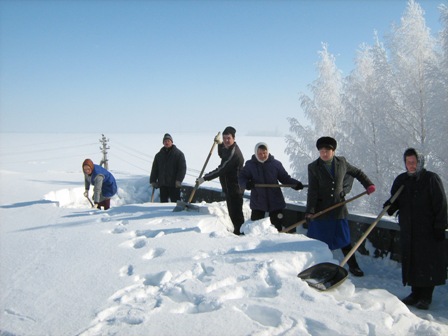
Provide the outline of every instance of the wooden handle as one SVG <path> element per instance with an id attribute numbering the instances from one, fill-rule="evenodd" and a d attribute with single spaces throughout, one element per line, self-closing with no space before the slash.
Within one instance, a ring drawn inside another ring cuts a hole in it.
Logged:
<path id="1" fill-rule="evenodd" d="M 207 157 L 202 169 L 198 178 L 202 177 L 203 174 L 211 156 L 213 152 L 213 150 L 216 144 L 215 139 L 213 142 L 213 144 Z M 192 200 L 196 191 L 199 187 L 199 185 L 200 184 L 196 183 L 192 191 L 188 200 L 188 203 L 191 203 Z M 219 136 L 220 134 L 220 132 L 218 132 L 214 139 Z"/>
<path id="2" fill-rule="evenodd" d="M 329 207 L 311 216 L 310 218 L 313 219 L 321 215 L 350 202 L 351 202 L 364 195 L 368 193 L 365 190 L 364 192 L 357 195 L 349 199 Z M 303 224 L 306 222 L 306 218 L 282 230 L 281 232 L 287 232 L 290 230 Z"/>
<path id="3" fill-rule="evenodd" d="M 369 227 L 363 235 L 348 253 L 342 261 L 340 265 L 342 268 L 348 260 L 355 252 L 370 233 L 382 217 L 387 211 L 391 205 L 392 204 L 390 204 L 383 208 L 383 209 L 372 224 Z M 399 195 L 403 189 L 405 185 L 402 185 L 393 196 L 390 200 L 390 203 L 393 203 Z"/>

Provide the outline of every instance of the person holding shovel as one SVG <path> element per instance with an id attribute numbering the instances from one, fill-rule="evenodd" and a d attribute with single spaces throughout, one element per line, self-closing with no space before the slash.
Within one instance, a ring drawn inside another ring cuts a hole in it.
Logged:
<path id="1" fill-rule="evenodd" d="M 180 192 L 181 184 L 185 177 L 187 168 L 185 157 L 182 151 L 177 148 L 173 143 L 173 139 L 170 134 L 166 133 L 163 137 L 163 146 L 155 156 L 152 167 L 149 182 L 153 189 L 160 188 L 160 202 L 165 203 L 169 201 L 176 202 L 180 200 Z"/>
<path id="2" fill-rule="evenodd" d="M 225 195 L 228 212 L 234 227 L 234 234 L 239 235 L 241 234 L 240 229 L 245 220 L 242 209 L 243 205 L 243 193 L 238 184 L 238 176 L 244 164 L 244 158 L 240 149 L 235 141 L 235 128 L 229 126 L 224 129 L 222 136 L 222 142 L 219 137 L 215 140 L 218 144 L 218 154 L 221 159 L 220 165 L 214 170 L 197 179 L 196 182 L 198 186 L 205 181 L 209 181 L 219 177 L 220 182 L 223 191 Z"/>
<path id="3" fill-rule="evenodd" d="M 348 212 L 346 205 L 337 208 L 317 218 L 312 219 L 313 215 L 340 202 L 344 201 L 347 192 L 344 188 L 347 181 L 346 174 L 356 179 L 366 188 L 367 194 L 372 194 L 375 190 L 375 186 L 367 176 L 359 169 L 353 166 L 343 157 L 335 156 L 335 151 L 338 144 L 334 138 L 325 136 L 318 139 L 316 145 L 319 152 L 319 158 L 308 165 L 308 188 L 306 212 L 305 216 L 308 223 L 308 237 L 316 239 L 325 242 L 331 250 L 341 249 L 345 256 L 350 252 L 351 248 L 350 230 L 347 218 Z M 364 274 L 357 262 L 354 253 L 347 262 L 349 266 L 349 271 L 355 276 L 363 276 Z"/>
<path id="4" fill-rule="evenodd" d="M 414 306 L 419 309 L 429 310 L 435 286 L 446 284 L 447 274 L 446 241 L 445 232 L 448 226 L 447 211 L 447 199 L 441 179 L 436 173 L 424 169 L 424 157 L 413 148 L 407 148 L 403 156 L 406 171 L 395 178 L 391 190 L 392 195 L 403 185 L 404 189 L 396 200 L 391 204 L 389 199 L 383 206 L 390 205 L 387 212 L 390 216 L 399 211 L 400 238 L 402 271 L 403 286 L 411 286 L 411 294 L 402 300 L 406 305 Z"/>
<path id="5" fill-rule="evenodd" d="M 283 194 L 279 186 L 278 182 L 285 184 L 290 184 L 294 190 L 299 190 L 303 189 L 303 184 L 289 175 L 280 161 L 276 160 L 269 152 L 267 143 L 261 142 L 256 144 L 254 154 L 251 159 L 246 162 L 239 175 L 239 185 L 242 190 L 246 189 L 251 191 L 250 201 L 251 215 L 251 220 L 255 221 L 265 217 L 267 211 L 269 214 L 271 224 L 275 226 L 279 232 L 283 229 L 283 210 L 286 206 Z M 264 186 L 259 188 L 257 184 Z"/>
<path id="6" fill-rule="evenodd" d="M 117 190 L 117 186 L 116 181 L 113 175 L 107 170 L 99 165 L 93 163 L 92 159 L 84 159 L 82 166 L 84 174 L 85 185 L 85 189 L 84 196 L 88 199 L 88 193 L 91 185 L 93 185 L 93 196 L 92 198 L 94 203 L 93 207 L 100 209 L 108 210 L 110 207 L 110 199 L 116 194 Z"/>

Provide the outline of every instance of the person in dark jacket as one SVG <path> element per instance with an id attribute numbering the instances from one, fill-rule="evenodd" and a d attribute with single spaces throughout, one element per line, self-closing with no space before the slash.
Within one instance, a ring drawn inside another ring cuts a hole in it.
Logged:
<path id="1" fill-rule="evenodd" d="M 244 158 L 240 149 L 235 141 L 235 128 L 228 126 L 223 130 L 222 141 L 218 138 L 214 140 L 218 143 L 218 154 L 221 159 L 220 165 L 214 170 L 197 179 L 196 182 L 199 185 L 205 181 L 209 181 L 219 177 L 220 182 L 223 191 L 225 195 L 228 212 L 234 227 L 234 234 L 239 235 L 241 234 L 240 229 L 245 220 L 242 209 L 243 205 L 243 193 L 238 184 L 238 175 L 244 164 Z"/>
<path id="2" fill-rule="evenodd" d="M 406 171 L 395 178 L 391 190 L 391 196 L 404 184 L 404 188 L 392 205 L 388 200 L 383 206 L 389 205 L 388 214 L 393 215 L 398 209 L 398 214 L 400 229 L 400 239 L 402 263 L 402 284 L 411 286 L 411 294 L 402 300 L 407 305 L 415 306 L 420 309 L 428 309 L 432 301 L 432 297 L 435 286 L 445 285 L 447 277 L 447 270 L 445 230 L 447 229 L 447 199 L 441 179 L 436 173 L 424 169 L 424 157 L 413 148 L 408 148 L 404 153 L 404 160 Z"/>
<path id="3" fill-rule="evenodd" d="M 279 232 L 283 229 L 283 210 L 286 205 L 283 194 L 280 187 L 256 187 L 255 184 L 267 184 L 278 185 L 278 182 L 295 185 L 292 189 L 299 190 L 303 189 L 303 184 L 289 175 L 280 161 L 276 160 L 269 152 L 268 145 L 263 142 L 256 144 L 254 154 L 251 159 L 246 162 L 239 175 L 239 182 L 240 188 L 244 189 L 251 190 L 250 200 L 251 216 L 251 220 L 255 221 L 265 217 L 267 211 L 269 214 L 271 224 L 275 226 Z"/>
<path id="4" fill-rule="evenodd" d="M 357 179 L 366 189 L 368 194 L 375 192 L 375 186 L 367 176 L 359 169 L 353 166 L 343 157 L 334 156 L 337 145 L 336 139 L 329 137 L 322 137 L 317 140 L 316 146 L 319 152 L 320 157 L 316 160 L 308 165 L 308 188 L 306 214 L 308 221 L 308 237 L 316 239 L 325 242 L 332 251 L 340 248 L 345 256 L 350 252 L 351 248 L 350 230 L 347 218 L 348 212 L 347 207 L 344 205 L 333 210 L 314 219 L 310 217 L 319 212 L 345 200 L 346 191 L 347 175 Z M 355 254 L 347 261 L 350 273 L 356 276 L 363 276 L 364 274 L 357 262 Z"/>
<path id="5" fill-rule="evenodd" d="M 173 143 L 173 139 L 170 134 L 166 133 L 163 138 L 163 146 L 155 156 L 152 167 L 149 181 L 153 189 L 160 188 L 160 202 L 165 203 L 169 201 L 176 202 L 180 200 L 180 191 L 181 185 L 185 177 L 187 168 L 185 157 L 182 151 L 177 148 Z"/>
<path id="6" fill-rule="evenodd" d="M 99 209 L 103 208 L 104 210 L 108 210 L 110 207 L 110 199 L 116 194 L 117 190 L 117 186 L 116 181 L 113 175 L 107 170 L 99 165 L 93 163 L 92 159 L 84 159 L 82 166 L 84 174 L 85 188 L 84 196 L 88 198 L 88 194 L 91 183 L 93 186 L 93 198 L 94 206 Z"/>

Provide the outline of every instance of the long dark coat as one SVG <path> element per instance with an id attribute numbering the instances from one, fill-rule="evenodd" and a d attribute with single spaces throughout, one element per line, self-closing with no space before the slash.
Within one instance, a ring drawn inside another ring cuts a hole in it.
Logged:
<path id="1" fill-rule="evenodd" d="M 349 191 L 346 184 L 347 180 L 346 176 L 348 175 L 356 179 L 366 188 L 374 183 L 359 169 L 348 163 L 344 157 L 340 157 L 334 156 L 333 160 L 334 168 L 334 177 L 328 170 L 324 161 L 319 158 L 308 165 L 308 183 L 307 206 L 306 212 L 314 214 L 344 200 L 345 194 Z M 321 219 L 330 218 L 342 219 L 347 217 L 348 213 L 347 207 L 344 205 L 318 217 Z"/>
<path id="2" fill-rule="evenodd" d="M 175 187 L 175 182 L 177 181 L 181 182 L 184 180 L 186 173 L 186 162 L 185 157 L 182 151 L 178 149 L 174 144 L 172 147 L 168 149 L 162 147 L 159 152 L 155 155 L 150 176 L 150 183 L 157 182 L 160 187 Z"/>
<path id="3" fill-rule="evenodd" d="M 402 261 L 402 279 L 404 285 L 422 287 L 443 285 L 447 277 L 447 264 L 445 248 L 446 241 L 437 241 L 434 236 L 434 229 L 447 229 L 447 204 L 446 195 L 440 177 L 434 173 L 424 169 L 416 176 L 410 176 L 406 173 L 400 174 L 395 180 L 391 189 L 392 196 L 404 184 L 404 189 L 388 211 L 391 216 L 395 211 L 399 211 L 400 238 Z"/>
<path id="4" fill-rule="evenodd" d="M 241 171 L 239 177 L 239 184 L 242 189 L 245 189 L 247 182 L 251 180 L 255 184 L 278 184 L 279 181 L 283 184 L 298 184 L 299 181 L 291 177 L 287 172 L 280 161 L 276 160 L 270 153 L 268 159 L 263 163 L 258 161 L 255 155 L 252 155 L 251 160 L 246 161 L 245 165 Z M 274 187 L 272 188 L 263 187 L 261 188 L 254 188 L 251 190 L 250 203 L 250 208 L 253 210 L 260 210 L 268 212 L 284 209 L 286 205 L 281 188 Z"/>
<path id="5" fill-rule="evenodd" d="M 319 158 L 308 165 L 308 178 L 307 213 L 314 214 L 345 200 L 345 194 L 349 192 L 354 177 L 366 188 L 373 184 L 367 176 L 359 169 L 348 163 L 344 157 L 338 157 L 334 156 L 330 172 L 324 161 Z M 345 247 L 350 244 L 350 230 L 347 219 L 348 211 L 346 206 L 344 205 L 318 217 L 310 222 L 308 229 L 308 237 L 320 240 L 326 243 L 331 250 Z"/>

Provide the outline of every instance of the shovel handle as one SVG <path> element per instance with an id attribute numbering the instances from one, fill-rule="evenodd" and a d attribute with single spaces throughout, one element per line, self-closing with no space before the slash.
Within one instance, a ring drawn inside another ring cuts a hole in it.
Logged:
<path id="1" fill-rule="evenodd" d="M 216 143 L 217 142 L 213 141 L 213 144 L 208 155 L 198 178 L 201 178 L 203 174 L 211 156 L 213 152 Z M 192 191 L 188 200 L 188 203 L 191 203 L 192 200 L 196 191 L 199 187 L 199 183 L 195 183 L 195 185 Z M 220 134 L 220 132 L 219 131 L 215 137 L 215 138 L 219 136 Z"/>
<path id="2" fill-rule="evenodd" d="M 311 216 L 310 218 L 313 219 L 319 216 L 343 205 L 353 201 L 361 197 L 366 194 L 367 194 L 367 190 L 351 198 L 336 204 L 325 209 Z M 307 221 L 304 219 L 282 230 L 281 232 L 287 232 L 290 230 L 303 224 Z"/>
<path id="3" fill-rule="evenodd" d="M 155 188 L 153 186 L 152 190 L 151 199 L 151 203 L 155 202 L 154 201 Z"/>
<path id="4" fill-rule="evenodd" d="M 279 188 L 296 187 L 296 184 L 255 184 L 254 187 L 272 187 L 274 188 L 278 187 Z M 303 185 L 303 187 L 308 187 L 308 185 Z"/>
<path id="5" fill-rule="evenodd" d="M 93 203 L 88 196 L 85 196 L 89 202 L 92 208 L 94 208 L 94 204 Z"/>
<path id="6" fill-rule="evenodd" d="M 379 221 L 387 211 L 391 205 L 392 204 L 390 204 L 383 208 L 381 212 L 374 221 L 369 227 L 363 235 L 348 253 L 342 261 L 340 265 L 342 267 L 345 265 L 348 260 L 355 252 L 370 233 Z M 400 194 L 404 187 L 404 185 L 401 185 L 400 187 L 390 200 L 390 203 L 393 203 Z"/>

